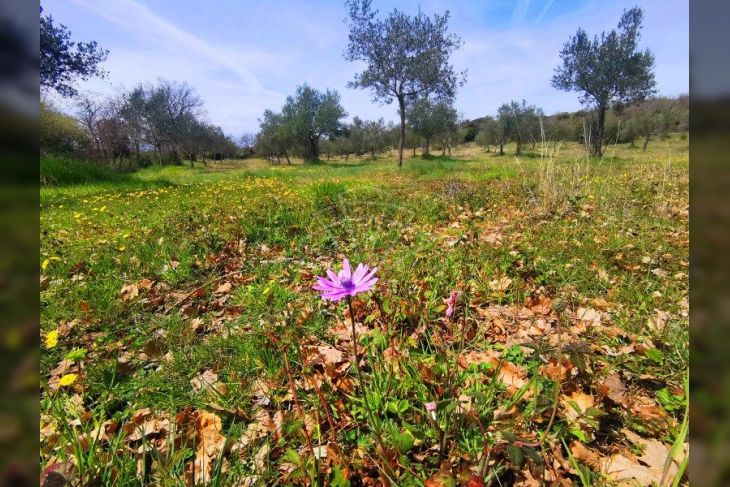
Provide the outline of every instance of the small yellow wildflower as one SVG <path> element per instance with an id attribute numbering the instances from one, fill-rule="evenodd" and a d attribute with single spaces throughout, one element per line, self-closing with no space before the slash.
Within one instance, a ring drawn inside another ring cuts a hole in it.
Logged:
<path id="1" fill-rule="evenodd" d="M 59 381 L 59 386 L 63 387 L 68 386 L 74 383 L 78 377 L 77 374 L 70 373 L 72 374 L 67 374 L 61 377 Z"/>
<path id="2" fill-rule="evenodd" d="M 55 347 L 58 343 L 58 330 L 53 330 L 46 335 L 45 342 L 45 346 L 49 349 Z"/>

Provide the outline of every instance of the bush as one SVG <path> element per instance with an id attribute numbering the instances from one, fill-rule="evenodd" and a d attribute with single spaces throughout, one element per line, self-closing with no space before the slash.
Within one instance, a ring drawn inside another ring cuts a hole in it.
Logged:
<path id="1" fill-rule="evenodd" d="M 46 155 L 41 157 L 40 162 L 40 182 L 41 186 L 62 186 L 80 184 L 84 184 L 103 181 L 110 181 L 114 182 L 126 179 L 127 175 L 113 172 L 108 168 L 80 161 L 57 155 Z"/>
<path id="2" fill-rule="evenodd" d="M 71 116 L 64 114 L 45 102 L 41 101 L 40 106 L 40 147 L 42 152 L 63 155 L 69 155 L 83 150 L 89 147 L 90 141 L 86 134 L 79 126 L 77 121 Z"/>

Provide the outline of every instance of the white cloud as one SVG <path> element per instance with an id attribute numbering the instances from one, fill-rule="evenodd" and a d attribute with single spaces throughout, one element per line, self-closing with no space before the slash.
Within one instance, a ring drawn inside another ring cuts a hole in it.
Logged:
<path id="1" fill-rule="evenodd" d="M 81 86 L 106 93 L 160 77 L 188 82 L 202 96 L 211 120 L 233 134 L 257 130 L 257 120 L 266 108 L 278 109 L 298 85 L 306 81 L 319 89 L 336 88 L 350 116 L 397 121 L 396 106 L 373 103 L 370 91 L 349 89 L 346 85 L 363 66 L 345 61 L 342 55 L 347 43 L 347 26 L 343 21 L 346 14 L 341 2 L 270 0 L 266 3 L 223 1 L 192 7 L 190 2 L 152 3 L 147 0 L 122 0 L 103 2 L 92 0 L 44 0 L 50 13 L 61 15 L 79 39 L 94 39 L 111 51 L 105 66 L 111 74 L 108 80 L 92 80 Z M 615 27 L 623 8 L 633 6 L 635 0 L 619 0 L 618 4 L 589 1 L 565 11 L 563 3 L 546 0 L 541 2 L 494 0 L 486 4 L 476 1 L 467 3 L 457 0 L 412 0 L 408 3 L 397 1 L 398 8 L 411 13 L 421 4 L 427 14 L 452 10 L 450 30 L 462 36 L 466 45 L 453 57 L 455 70 L 469 69 L 467 85 L 457 94 L 457 109 L 470 119 L 494 112 L 502 102 L 524 98 L 549 113 L 580 108 L 579 94 L 556 91 L 550 85 L 554 67 L 559 64 L 559 50 L 580 25 L 592 34 Z M 687 0 L 644 0 L 645 27 L 642 45 L 650 48 L 656 57 L 656 75 L 660 92 L 672 95 L 687 91 L 688 63 Z M 379 0 L 375 3 L 384 15 L 397 3 L 392 0 Z"/>

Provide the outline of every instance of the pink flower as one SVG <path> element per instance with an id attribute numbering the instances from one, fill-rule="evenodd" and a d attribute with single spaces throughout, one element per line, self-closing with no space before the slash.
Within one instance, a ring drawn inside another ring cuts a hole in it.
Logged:
<path id="1" fill-rule="evenodd" d="M 448 299 L 444 299 L 444 303 L 448 306 L 445 313 L 447 319 L 450 319 L 455 309 L 458 295 L 458 291 L 453 290 Z"/>
<path id="2" fill-rule="evenodd" d="M 352 273 L 349 261 L 345 258 L 343 261 L 343 268 L 336 274 L 330 269 L 326 270 L 329 279 L 322 277 L 317 277 L 318 283 L 312 288 L 321 292 L 321 298 L 333 301 L 338 301 L 347 296 L 354 296 L 359 293 L 368 291 L 373 288 L 378 279 L 374 276 L 378 268 L 371 269 L 368 265 L 360 263 Z"/>
<path id="3" fill-rule="evenodd" d="M 430 418 L 435 422 L 437 418 L 436 414 L 437 404 L 434 402 L 429 402 L 425 404 L 425 407 L 429 414 Z"/>

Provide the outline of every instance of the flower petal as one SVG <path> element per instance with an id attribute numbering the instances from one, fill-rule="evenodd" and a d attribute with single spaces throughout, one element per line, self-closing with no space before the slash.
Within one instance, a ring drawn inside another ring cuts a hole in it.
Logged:
<path id="1" fill-rule="evenodd" d="M 357 283 L 366 274 L 369 269 L 369 267 L 361 263 L 359 263 L 352 277 L 352 282 Z"/>
<path id="2" fill-rule="evenodd" d="M 339 284 L 340 280 L 339 276 L 333 271 L 330 269 L 329 268 L 326 272 L 330 279 L 334 284 Z"/>
<path id="3" fill-rule="evenodd" d="M 369 273 L 368 273 L 360 280 L 363 281 L 367 281 L 371 279 L 375 274 L 377 270 L 377 266 L 376 268 L 372 268 Z"/>
<path id="4" fill-rule="evenodd" d="M 347 279 L 351 279 L 352 277 L 351 269 L 350 265 L 349 260 L 345 258 L 343 261 L 342 277 L 346 278 Z"/>

